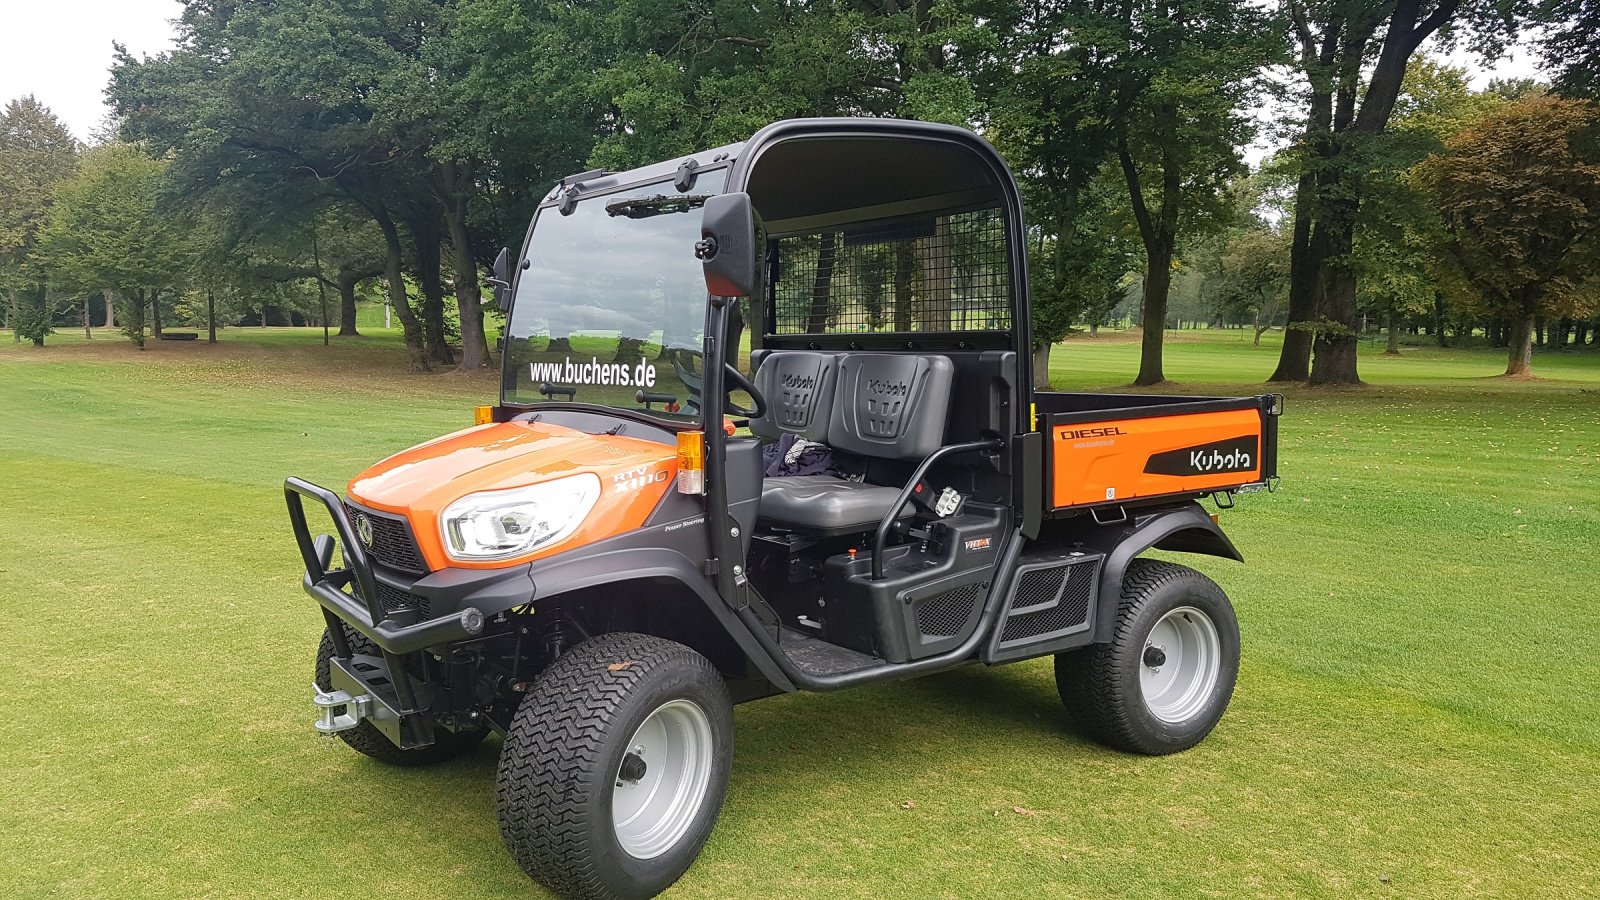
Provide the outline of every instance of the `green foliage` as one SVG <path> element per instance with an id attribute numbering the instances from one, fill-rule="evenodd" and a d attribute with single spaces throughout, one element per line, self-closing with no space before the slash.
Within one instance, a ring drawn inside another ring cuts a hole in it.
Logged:
<path id="1" fill-rule="evenodd" d="M 1543 54 L 1556 71 L 1555 85 L 1558 92 L 1569 97 L 1600 98 L 1600 3 L 1595 0 L 1545 0 L 1545 17 L 1550 24 L 1543 32 L 1541 40 Z"/>
<path id="2" fill-rule="evenodd" d="M 1416 177 L 1438 210 L 1441 226 L 1436 233 L 1436 272 L 1455 295 L 1530 329 L 1533 317 L 1592 314 L 1600 300 L 1600 116 L 1600 107 L 1588 102 L 1533 95 L 1485 116 L 1473 129 L 1448 140 L 1443 151 L 1423 162 Z M 1512 346 L 1512 374 L 1519 374 L 1517 353 L 1526 354 L 1526 330 L 1522 347 Z"/>
<path id="3" fill-rule="evenodd" d="M 40 267 L 36 252 L 40 231 L 50 213 L 56 185 L 73 173 L 77 166 L 78 144 L 60 121 L 32 96 L 9 102 L 0 117 L 0 291 L 10 295 L 9 323 L 17 335 L 41 346 L 52 329 L 53 306 L 45 271 Z"/>
<path id="4" fill-rule="evenodd" d="M 183 278 L 192 252 L 187 231 L 178 216 L 161 205 L 168 163 L 152 158 L 136 146 L 115 144 L 86 151 L 78 173 L 58 186 L 48 222 L 40 232 L 39 253 L 56 282 L 84 291 L 112 286 L 125 297 L 122 318 L 131 340 L 142 348 L 142 318 L 127 307 L 127 298 L 171 287 Z"/>

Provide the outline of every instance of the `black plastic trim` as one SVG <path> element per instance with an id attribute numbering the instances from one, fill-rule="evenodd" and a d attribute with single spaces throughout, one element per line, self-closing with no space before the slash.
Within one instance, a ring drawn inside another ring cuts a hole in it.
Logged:
<path id="1" fill-rule="evenodd" d="M 1106 642 L 1112 638 L 1122 583 L 1128 566 L 1138 556 L 1153 548 L 1216 556 L 1243 562 L 1243 556 L 1220 528 L 1196 501 L 1131 513 L 1128 519 L 1114 524 L 1095 525 L 1086 517 L 1081 528 L 1063 531 L 1058 538 L 1062 545 L 1099 552 L 1105 556 L 1095 617 L 1094 642 Z"/>

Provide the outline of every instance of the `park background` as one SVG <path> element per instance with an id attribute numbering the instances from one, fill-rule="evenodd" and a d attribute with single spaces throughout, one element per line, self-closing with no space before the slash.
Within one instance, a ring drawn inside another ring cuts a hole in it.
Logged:
<path id="1" fill-rule="evenodd" d="M 962 671 L 832 696 L 786 696 L 739 709 L 733 786 L 718 831 L 676 896 L 1600 896 L 1596 633 L 1600 633 L 1600 359 L 1595 273 L 1600 266 L 1600 118 L 1592 104 L 1600 15 L 1592 2 L 826 2 L 541 4 L 516 0 L 198 0 L 186 4 L 171 51 L 118 54 L 103 126 L 77 135 L 31 96 L 10 98 L 0 129 L 0 552 L 1 888 L 7 896 L 528 896 L 533 890 L 500 848 L 491 810 L 495 745 L 427 772 L 389 770 L 311 736 L 307 685 L 320 619 L 303 595 L 279 490 L 287 473 L 337 485 L 381 456 L 470 423 L 471 406 L 494 401 L 497 313 L 479 306 L 488 261 L 520 239 L 532 207 L 561 176 L 596 166 L 622 168 L 745 137 L 767 120 L 801 114 L 899 115 L 975 125 L 1006 154 L 1028 197 L 1039 382 L 1058 388 L 1216 394 L 1284 390 L 1282 487 L 1221 514 L 1248 563 L 1197 562 L 1231 593 L 1244 625 L 1243 667 L 1233 708 L 1206 744 L 1170 760 L 1121 757 L 1078 739 L 1056 701 L 1048 663 Z M 1482 80 L 1460 55 L 1517 45 L 1545 61 L 1538 78 Z"/>

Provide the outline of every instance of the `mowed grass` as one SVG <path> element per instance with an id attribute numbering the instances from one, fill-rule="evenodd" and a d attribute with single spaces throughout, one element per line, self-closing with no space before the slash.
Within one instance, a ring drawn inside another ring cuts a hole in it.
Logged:
<path id="1" fill-rule="evenodd" d="M 739 707 L 732 789 L 712 841 L 672 897 L 1600 897 L 1600 402 L 1600 354 L 1538 355 L 1539 382 L 1501 382 L 1498 352 L 1411 350 L 1398 359 L 1362 358 L 1366 389 L 1290 391 L 1282 438 L 1283 488 L 1221 515 L 1249 562 L 1196 561 L 1230 592 L 1242 620 L 1245 659 L 1231 712 L 1195 751 L 1157 760 L 1117 754 L 1076 737 L 1056 699 L 1049 660 L 952 673 L 831 695 L 793 695 Z M 493 821 L 494 740 L 464 760 L 420 772 L 389 769 L 312 734 L 308 683 L 321 618 L 304 594 L 279 486 L 287 473 L 338 486 L 376 458 L 469 422 L 471 405 L 494 396 L 494 376 L 405 376 L 392 332 L 320 346 L 320 332 L 230 328 L 219 345 L 155 343 L 142 355 L 110 336 L 59 335 L 42 351 L 0 341 L 0 895 L 8 897 L 540 897 L 504 853 Z M 1166 368 L 1183 392 L 1257 392 L 1277 353 L 1227 332 L 1174 336 Z M 1058 387 L 1113 388 L 1132 378 L 1138 345 L 1123 336 L 1067 342 L 1053 357 Z"/>

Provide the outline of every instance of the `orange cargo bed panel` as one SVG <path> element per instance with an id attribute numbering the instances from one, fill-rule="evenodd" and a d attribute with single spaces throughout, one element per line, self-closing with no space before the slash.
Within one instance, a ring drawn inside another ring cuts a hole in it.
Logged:
<path id="1" fill-rule="evenodd" d="M 1263 417 L 1258 408 L 1208 412 L 1176 412 L 1171 414 L 1050 425 L 1052 504 L 1057 508 L 1130 500 L 1142 497 L 1207 492 L 1262 481 Z"/>

